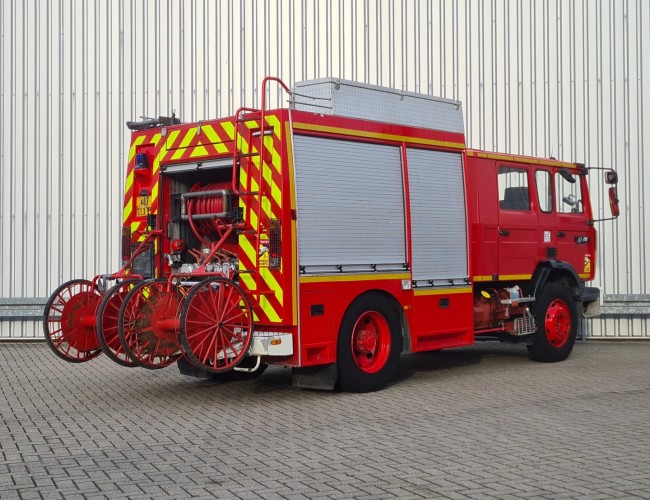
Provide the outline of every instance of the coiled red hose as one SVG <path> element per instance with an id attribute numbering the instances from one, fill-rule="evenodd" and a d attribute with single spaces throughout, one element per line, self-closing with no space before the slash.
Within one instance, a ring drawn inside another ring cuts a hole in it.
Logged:
<path id="1" fill-rule="evenodd" d="M 196 215 L 225 212 L 228 208 L 224 206 L 222 194 L 213 196 L 194 198 L 187 198 L 187 213 L 190 225 L 194 233 L 200 241 L 205 241 L 204 237 L 210 234 L 216 233 L 221 235 L 222 224 L 221 219 L 217 218 L 193 220 L 192 216 Z M 220 190 L 226 190 L 230 188 L 231 182 L 222 182 L 218 183 L 203 184 L 197 183 L 191 188 L 190 192 L 194 192 Z"/>

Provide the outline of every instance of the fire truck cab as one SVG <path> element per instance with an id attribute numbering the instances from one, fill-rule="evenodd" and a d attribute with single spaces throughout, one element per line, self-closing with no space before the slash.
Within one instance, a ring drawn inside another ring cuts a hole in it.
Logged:
<path id="1" fill-rule="evenodd" d="M 52 296 L 45 312 L 45 335 L 56 354 L 70 361 L 85 361 L 103 352 L 120 364 L 159 368 L 175 363 L 187 375 L 223 377 L 227 372 L 253 377 L 271 363 L 293 368 L 294 386 L 369 391 L 383 387 L 397 371 L 400 354 L 465 346 L 485 338 L 525 344 L 533 359 L 549 362 L 564 360 L 573 348 L 579 316 L 597 314 L 599 291 L 584 284 L 595 276 L 596 236 L 586 177 L 591 170 L 580 164 L 467 149 L 460 102 L 336 79 L 324 79 L 298 83 L 292 91 L 274 77 L 263 81 L 262 109 L 240 108 L 233 117 L 188 124 L 166 119 L 134 124 L 124 201 L 123 267 L 119 272 L 62 285 Z M 264 109 L 268 84 L 277 83 L 291 96 L 289 109 Z M 609 171 L 610 201 L 616 212 L 615 172 Z"/>

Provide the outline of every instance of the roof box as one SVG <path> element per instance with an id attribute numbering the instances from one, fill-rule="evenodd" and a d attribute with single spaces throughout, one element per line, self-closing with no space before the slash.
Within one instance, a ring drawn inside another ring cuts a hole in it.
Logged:
<path id="1" fill-rule="evenodd" d="M 462 106 L 461 102 L 433 96 L 340 79 L 324 78 L 299 82 L 295 84 L 291 109 L 329 115 L 335 115 L 410 126 L 456 133 L 464 133 Z"/>

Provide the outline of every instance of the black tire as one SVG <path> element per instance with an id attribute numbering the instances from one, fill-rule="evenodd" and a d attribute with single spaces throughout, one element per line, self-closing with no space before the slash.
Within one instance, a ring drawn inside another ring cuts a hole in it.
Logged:
<path id="1" fill-rule="evenodd" d="M 535 320 L 537 328 L 532 345 L 527 346 L 530 357 L 534 360 L 542 362 L 556 362 L 565 360 L 570 354 L 575 344 L 578 320 L 577 304 L 573 294 L 570 289 L 555 283 L 548 283 L 544 287 L 535 307 Z"/>
<path id="2" fill-rule="evenodd" d="M 337 352 L 338 388 L 352 392 L 369 392 L 381 389 L 388 383 L 397 367 L 402 349 L 402 336 L 399 315 L 387 298 L 377 293 L 370 293 L 360 297 L 350 305 L 343 318 L 339 332 Z M 363 330 L 365 324 L 367 329 Z"/>

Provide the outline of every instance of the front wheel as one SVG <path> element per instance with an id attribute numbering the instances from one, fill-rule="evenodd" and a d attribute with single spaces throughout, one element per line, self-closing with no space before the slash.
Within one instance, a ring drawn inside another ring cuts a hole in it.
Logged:
<path id="1" fill-rule="evenodd" d="M 539 300 L 535 308 L 535 317 L 537 328 L 533 344 L 527 346 L 531 358 L 537 361 L 546 362 L 555 362 L 564 360 L 569 356 L 575 343 L 577 327 L 577 306 L 570 289 L 554 283 L 549 283 L 543 289 Z"/>
<path id="2" fill-rule="evenodd" d="M 361 296 L 346 311 L 339 331 L 337 364 L 338 372 L 338 384 L 341 389 L 353 392 L 368 392 L 380 389 L 388 383 L 397 366 L 402 348 L 402 340 L 399 316 L 388 300 L 383 296 L 375 293 Z"/>

